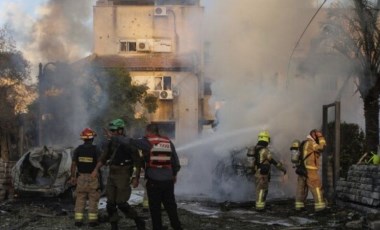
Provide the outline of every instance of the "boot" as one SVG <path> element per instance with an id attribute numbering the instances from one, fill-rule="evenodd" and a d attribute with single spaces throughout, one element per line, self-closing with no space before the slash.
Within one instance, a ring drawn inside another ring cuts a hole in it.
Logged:
<path id="1" fill-rule="evenodd" d="M 139 218 L 135 218 L 134 220 L 136 224 L 137 229 L 140 230 L 145 230 L 145 222 L 142 218 L 138 217 Z"/>
<path id="2" fill-rule="evenodd" d="M 116 222 L 110 222 L 111 224 L 111 230 L 118 230 L 118 223 Z"/>

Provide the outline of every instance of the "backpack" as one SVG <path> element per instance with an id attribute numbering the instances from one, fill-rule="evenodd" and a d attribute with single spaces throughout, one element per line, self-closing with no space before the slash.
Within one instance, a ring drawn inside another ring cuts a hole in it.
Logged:
<path id="1" fill-rule="evenodd" d="M 304 157 L 303 156 L 303 150 L 304 146 L 307 141 L 308 140 L 304 140 L 300 145 L 299 149 L 300 149 L 299 161 L 297 166 L 296 167 L 296 174 L 300 175 L 301 176 L 307 177 L 307 171 L 304 163 L 305 161 L 312 153 L 310 153 Z"/>

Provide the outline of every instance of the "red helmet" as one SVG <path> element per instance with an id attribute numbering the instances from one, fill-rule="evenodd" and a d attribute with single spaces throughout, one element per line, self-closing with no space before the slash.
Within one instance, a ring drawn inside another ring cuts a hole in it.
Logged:
<path id="1" fill-rule="evenodd" d="M 81 139 L 86 140 L 92 139 L 96 136 L 96 132 L 94 131 L 90 128 L 85 128 L 80 134 Z"/>

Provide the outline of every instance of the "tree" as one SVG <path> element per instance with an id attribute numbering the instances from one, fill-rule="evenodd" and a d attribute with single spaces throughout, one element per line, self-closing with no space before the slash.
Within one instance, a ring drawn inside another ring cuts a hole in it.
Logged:
<path id="1" fill-rule="evenodd" d="M 343 123 L 342 122 L 340 132 L 341 133 L 340 152 L 340 177 L 346 177 L 350 166 L 357 163 L 363 154 L 364 132 L 357 124 Z M 335 140 L 333 136 L 334 135 L 330 135 L 326 141 L 330 144 L 326 147 L 329 148 L 329 152 L 334 152 L 333 148 L 335 145 Z M 330 122 L 328 125 L 328 132 L 334 134 L 335 122 Z"/>
<path id="2" fill-rule="evenodd" d="M 129 129 L 133 132 L 131 135 L 141 135 L 147 122 L 146 113 L 153 113 L 158 108 L 157 99 L 154 95 L 147 93 L 148 87 L 145 85 L 138 85 L 133 83 L 128 71 L 123 68 L 112 68 L 106 69 L 99 67 L 95 67 L 93 73 L 94 77 L 92 77 L 93 81 L 92 86 L 88 89 L 89 97 L 87 98 L 91 98 L 90 94 L 92 94 L 92 99 L 88 102 L 90 112 L 97 115 L 92 117 L 92 125 L 95 127 L 102 127 L 110 121 L 117 118 L 121 118 L 125 120 Z M 140 116 L 135 117 L 139 107 L 141 107 Z M 94 87 L 98 89 L 99 92 L 94 94 Z M 98 103 L 101 101 L 106 101 L 106 103 Z"/>
<path id="3" fill-rule="evenodd" d="M 330 39 L 333 48 L 346 57 L 351 63 L 352 73 L 355 78 L 355 84 L 364 104 L 365 129 L 366 135 L 365 142 L 367 151 L 377 151 L 377 147 L 379 143 L 379 105 L 380 83 L 380 34 L 379 15 L 380 1 L 356 0 L 351 0 L 352 4 L 351 8 L 344 8 L 342 4 L 331 10 L 330 16 L 323 31 L 327 34 L 326 39 Z"/>
<path id="4" fill-rule="evenodd" d="M 17 50 L 13 40 L 6 27 L 0 28 L 0 99 L 2 103 L 0 105 L 0 138 L 1 158 L 8 160 L 11 154 L 17 152 L 18 133 L 20 124 L 19 123 L 19 115 L 25 111 L 28 104 L 34 99 L 35 95 L 33 92 L 33 86 L 27 85 L 24 83 L 30 79 L 30 67 L 28 61 L 25 60 L 21 52 Z"/>

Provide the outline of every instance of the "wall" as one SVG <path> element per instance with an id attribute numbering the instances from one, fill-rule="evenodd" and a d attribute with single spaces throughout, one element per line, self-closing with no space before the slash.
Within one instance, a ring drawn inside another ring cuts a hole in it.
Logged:
<path id="1" fill-rule="evenodd" d="M 352 165 L 350 168 L 346 179 L 341 178 L 337 183 L 337 189 L 336 187 L 337 196 L 340 200 L 346 202 L 343 204 L 368 212 L 379 212 L 380 204 L 380 166 L 372 165 Z"/>

